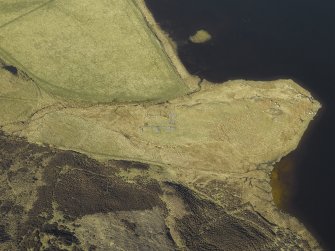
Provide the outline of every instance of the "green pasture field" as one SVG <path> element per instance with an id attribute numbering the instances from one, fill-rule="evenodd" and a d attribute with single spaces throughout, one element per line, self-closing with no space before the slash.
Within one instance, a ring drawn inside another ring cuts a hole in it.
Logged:
<path id="1" fill-rule="evenodd" d="M 120 102 L 153 101 L 164 101 L 185 94 L 188 89 L 167 57 L 158 40 L 148 27 L 144 18 L 131 0 L 53 0 L 49 1 L 5 0 L 0 0 L 0 57 L 8 64 L 14 65 L 27 74 L 38 84 L 41 89 L 51 94 L 67 99 L 97 103 Z"/>

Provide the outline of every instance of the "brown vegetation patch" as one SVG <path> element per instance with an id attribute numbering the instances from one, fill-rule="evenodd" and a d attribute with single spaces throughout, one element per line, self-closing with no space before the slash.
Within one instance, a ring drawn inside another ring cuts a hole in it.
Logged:
<path id="1" fill-rule="evenodd" d="M 94 174 L 80 170 L 72 170 L 64 174 L 60 175 L 59 180 L 55 188 L 55 199 L 59 205 L 59 209 L 65 213 L 75 217 L 79 217 L 88 214 L 100 213 L 112 211 L 120 211 L 141 210 L 150 209 L 154 206 L 159 204 L 159 199 L 157 195 L 150 194 L 147 190 L 139 188 L 134 185 L 126 183 L 114 177 L 107 177 Z"/>
<path id="2" fill-rule="evenodd" d="M 11 243 L 20 249 L 25 250 L 31 249 L 36 250 L 40 249 L 47 250 L 61 250 L 64 245 L 79 248 L 80 242 L 71 230 L 65 227 L 62 222 L 68 223 L 88 214 L 105 213 L 119 211 L 143 210 L 150 209 L 156 206 L 165 207 L 158 196 L 161 192 L 158 182 L 147 179 L 137 179 L 131 184 L 116 176 L 115 172 L 121 168 L 117 163 L 122 164 L 123 168 L 146 168 L 145 164 L 128 161 L 111 161 L 107 164 L 96 161 L 84 155 L 71 151 L 64 151 L 28 143 L 24 139 L 8 136 L 0 133 L 0 178 L 9 182 L 0 183 L 0 211 L 1 215 L 0 222 L 0 242 Z M 136 226 L 132 222 L 124 221 L 125 227 L 135 230 Z M 3 227 L 8 225 L 9 232 Z"/>
<path id="3" fill-rule="evenodd" d="M 273 241 L 260 231 L 251 225 L 227 213 L 219 206 L 209 201 L 200 199 L 187 188 L 181 185 L 175 184 L 170 184 L 175 189 L 186 205 L 187 209 L 190 213 L 186 215 L 181 219 L 177 220 L 177 227 L 187 247 L 191 250 L 260 250 Z"/>
<path id="4" fill-rule="evenodd" d="M 1 225 L 0 226 L 0 243 L 2 243 L 10 240 L 11 239 L 9 235 L 5 230 L 5 227 Z"/>

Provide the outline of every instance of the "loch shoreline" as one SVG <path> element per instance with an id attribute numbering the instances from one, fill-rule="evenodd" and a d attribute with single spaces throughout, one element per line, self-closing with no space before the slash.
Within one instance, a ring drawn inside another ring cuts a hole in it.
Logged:
<path id="1" fill-rule="evenodd" d="M 211 1 L 196 1 L 192 3 L 188 1 L 154 1 L 146 0 L 147 5 L 164 31 L 175 41 L 177 53 L 188 70 L 203 79 L 218 83 L 231 79 L 271 80 L 281 78 L 290 78 L 308 90 L 321 102 L 323 106 L 303 137 L 297 149 L 276 165 L 276 177 L 282 177 L 276 181 L 276 195 L 281 194 L 282 198 L 276 198 L 277 204 L 283 210 L 300 219 L 315 235 L 325 249 L 333 249 L 335 245 L 332 235 L 332 226 L 335 221 L 333 213 L 335 206 L 334 196 L 325 196 L 330 192 L 335 190 L 333 182 L 335 173 L 332 167 L 334 163 L 334 107 L 334 88 L 335 78 L 333 72 L 334 44 L 334 21 L 332 17 L 333 3 L 327 0 L 319 3 L 302 1 L 276 3 L 261 1 L 251 3 L 244 1 L 238 1 L 234 3 Z M 198 29 L 204 29 L 213 35 L 213 41 L 199 45 L 191 43 L 186 39 Z M 289 174 L 285 173 L 289 162 L 291 166 Z M 280 167 L 284 172 L 280 175 Z"/>

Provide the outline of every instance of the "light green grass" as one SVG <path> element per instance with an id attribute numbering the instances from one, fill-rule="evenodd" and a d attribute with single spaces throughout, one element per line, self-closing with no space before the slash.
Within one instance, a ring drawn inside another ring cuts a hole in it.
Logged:
<path id="1" fill-rule="evenodd" d="M 51 1 L 49 0 L 34 0 L 36 1 L 28 0 L 0 0 L 0 27 L 7 25 L 12 22 L 34 11 Z"/>
<path id="2" fill-rule="evenodd" d="M 88 0 L 84 1 L 76 0 L 54 0 L 22 16 L 21 12 L 17 14 L 18 18 L 0 28 L 0 56 L 6 61 L 17 66 L 33 78 L 41 88 L 51 93 L 65 98 L 95 102 L 102 102 L 157 101 L 166 100 L 187 93 L 187 88 L 169 61 L 156 38 L 147 27 L 144 19 L 131 0 Z M 8 5 L 8 1 L 0 2 L 0 9 Z"/>
<path id="3" fill-rule="evenodd" d="M 3 126 L 9 123 L 13 123 L 21 121 L 25 121 L 29 119 L 29 118 L 35 110 L 38 104 L 39 92 L 38 88 L 34 84 L 33 82 L 14 76 L 7 71 L 1 68 L 2 65 L 0 64 L 0 115 L 1 125 Z"/>

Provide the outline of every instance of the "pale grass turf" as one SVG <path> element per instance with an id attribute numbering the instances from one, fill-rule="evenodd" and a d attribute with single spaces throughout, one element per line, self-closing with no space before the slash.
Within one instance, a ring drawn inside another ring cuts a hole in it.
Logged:
<path id="1" fill-rule="evenodd" d="M 69 99 L 81 100 L 93 102 L 101 102 L 164 101 L 185 94 L 188 90 L 165 54 L 154 34 L 148 28 L 142 16 L 131 0 L 88 0 L 84 1 L 76 0 L 56 0 L 31 2 L 25 1 L 16 1 L 16 5 L 23 8 L 11 6 L 9 1 L 0 1 L 0 56 L 7 62 L 17 66 L 31 76 L 40 87 L 50 93 Z M 9 21 L 12 17 L 13 21 Z"/>
<path id="2" fill-rule="evenodd" d="M 55 0 L 34 0 L 36 1 L 28 0 L 0 0 L 0 28 L 7 25 L 12 22 L 14 22 L 18 19 L 40 8 L 49 2 Z"/>
<path id="3" fill-rule="evenodd" d="M 17 77 L 8 72 L 3 69 L 0 69 L 0 118 L 2 126 L 7 124 L 20 121 L 26 121 L 31 115 L 38 105 L 39 91 L 36 87 L 32 81 L 28 81 Z"/>

